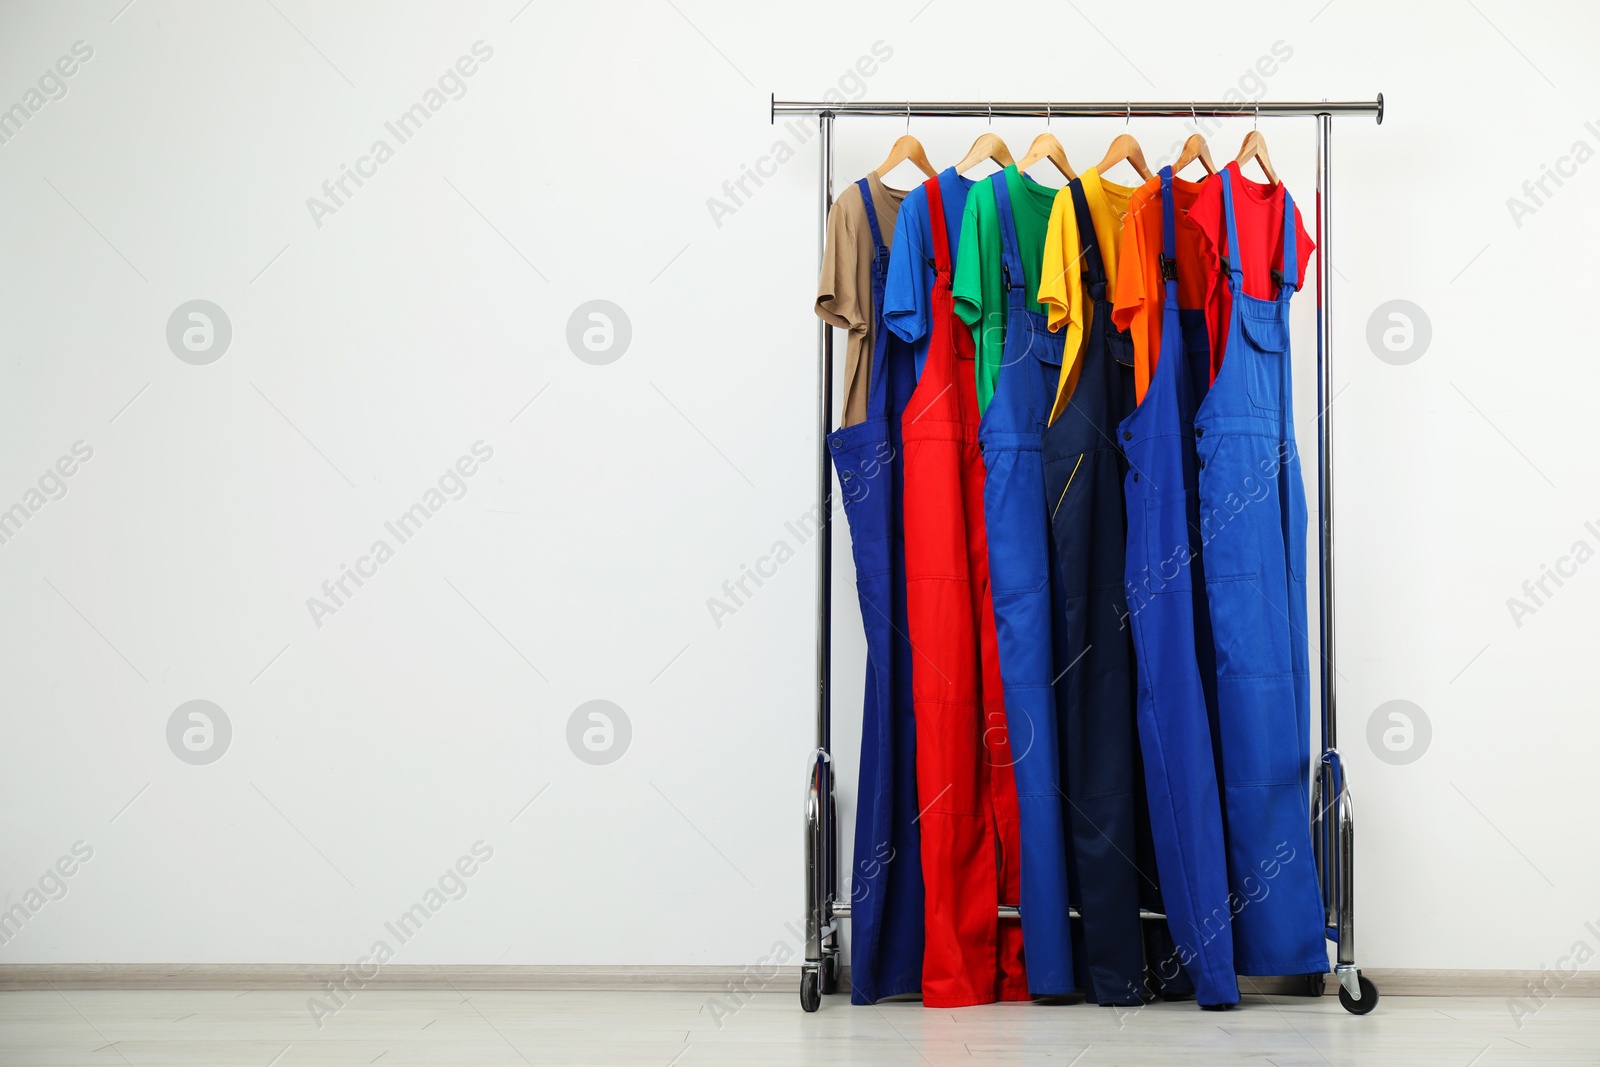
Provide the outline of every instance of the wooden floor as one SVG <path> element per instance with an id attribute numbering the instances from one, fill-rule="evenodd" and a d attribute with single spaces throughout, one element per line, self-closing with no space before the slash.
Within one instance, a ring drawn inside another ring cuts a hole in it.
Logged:
<path id="1" fill-rule="evenodd" d="M 852 1008 L 843 997 L 827 997 L 819 1014 L 804 1015 L 792 990 L 760 992 L 726 1018 L 707 1007 L 708 994 L 683 992 L 537 992 L 372 989 L 359 991 L 318 1030 L 307 1007 L 305 991 L 37 991 L 0 993 L 0 1064 L 48 1067 L 116 1065 L 295 1067 L 299 1065 L 437 1065 L 441 1067 L 517 1067 L 530 1064 L 725 1065 L 930 1065 L 1039 1062 L 1084 1066 L 1122 1064 L 1425 1065 L 1600 1064 L 1600 999 L 1557 996 L 1518 1028 L 1502 998 L 1387 997 L 1369 1017 L 1350 1016 L 1333 999 L 1249 998 L 1231 1013 L 1202 1013 L 1191 1004 L 1155 1004 L 1130 1015 L 1082 1005 L 997 1005 L 952 1011 L 928 1009 L 913 1001 Z"/>

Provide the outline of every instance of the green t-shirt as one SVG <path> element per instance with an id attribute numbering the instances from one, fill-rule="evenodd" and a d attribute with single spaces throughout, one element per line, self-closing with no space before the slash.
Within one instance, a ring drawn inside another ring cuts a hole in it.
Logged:
<path id="1" fill-rule="evenodd" d="M 1008 300 L 1003 274 L 1003 241 L 999 228 L 997 205 L 991 178 L 974 184 L 965 207 L 953 281 L 955 309 L 960 318 L 974 328 L 977 397 L 980 413 L 988 408 L 1002 366 Z M 1048 222 L 1057 190 L 1042 185 L 1008 165 L 1002 173 L 1012 202 L 1019 253 L 1023 260 L 1025 290 L 1030 310 L 1043 310 L 1037 298 Z"/>

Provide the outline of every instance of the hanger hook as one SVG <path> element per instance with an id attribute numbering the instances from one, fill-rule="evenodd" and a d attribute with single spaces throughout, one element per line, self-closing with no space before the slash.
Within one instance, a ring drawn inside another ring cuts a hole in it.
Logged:
<path id="1" fill-rule="evenodd" d="M 906 135 L 909 135 L 909 126 L 911 118 L 911 105 L 909 100 L 906 101 Z"/>
<path id="2" fill-rule="evenodd" d="M 1195 102 L 1191 100 L 1191 116 L 1197 128 L 1198 126 L 1198 119 Z"/>
<path id="3" fill-rule="evenodd" d="M 1047 122 L 1047 130 L 1051 123 L 1051 106 L 1050 102 L 1046 102 Z"/>
<path id="4" fill-rule="evenodd" d="M 992 99 L 988 103 L 988 123 L 992 128 Z"/>
<path id="5" fill-rule="evenodd" d="M 1253 130 L 1258 130 L 1259 126 L 1259 99 L 1255 103 L 1255 109 L 1253 123 Z"/>
<path id="6" fill-rule="evenodd" d="M 1127 102 L 1127 108 L 1125 116 L 1125 126 L 1130 125 L 1131 123 L 1131 100 Z"/>

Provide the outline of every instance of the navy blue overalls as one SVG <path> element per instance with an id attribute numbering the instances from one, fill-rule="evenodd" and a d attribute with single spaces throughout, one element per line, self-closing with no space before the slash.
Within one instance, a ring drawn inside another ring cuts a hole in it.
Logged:
<path id="1" fill-rule="evenodd" d="M 1035 996 L 1075 993 L 1068 894 L 1067 845 L 1053 682 L 1051 588 L 1054 573 L 1039 440 L 1052 406 L 1064 342 L 1049 333 L 1043 313 L 1030 310 L 1012 208 L 1004 171 L 989 178 L 996 200 L 1008 301 L 1002 367 L 992 398 L 980 422 L 978 437 L 986 468 L 984 504 L 988 536 L 990 572 L 1009 739 L 1014 761 L 1021 829 L 1021 918 L 1028 987 Z"/>
<path id="2" fill-rule="evenodd" d="M 1276 300 L 1265 300 L 1245 294 L 1229 173 L 1224 169 L 1213 179 L 1221 182 L 1230 263 L 1224 259 L 1233 306 L 1221 369 L 1195 417 L 1205 581 L 1214 638 L 1220 766 L 1231 891 L 1234 896 L 1234 951 L 1237 973 L 1248 975 L 1323 973 L 1327 970 L 1324 918 L 1309 829 L 1309 673 L 1305 579 L 1307 509 L 1293 425 L 1289 310 L 1295 284 L 1283 274 L 1298 272 L 1296 209 L 1285 189 L 1282 263 Z"/>
<path id="3" fill-rule="evenodd" d="M 849 527 L 867 649 L 867 668 L 852 882 L 851 1002 L 862 1004 L 920 989 L 924 936 L 924 902 L 918 829 L 911 649 L 907 635 L 902 486 L 901 415 L 915 386 L 914 349 L 884 326 L 883 306 L 890 251 L 883 238 L 868 181 L 858 181 L 876 251 L 872 266 L 874 341 L 865 421 L 829 433 L 827 444 L 839 477 Z"/>
<path id="4" fill-rule="evenodd" d="M 1171 167 L 1161 169 L 1163 314 L 1159 358 L 1142 402 L 1122 421 L 1119 432 L 1130 469 L 1124 481 L 1127 519 L 1126 597 L 1137 665 L 1137 714 L 1152 838 L 1169 929 L 1177 944 L 1174 959 L 1156 961 L 1153 969 L 1160 980 L 1185 967 L 1203 1007 L 1238 1003 L 1224 833 L 1212 738 L 1215 704 L 1211 625 L 1206 603 L 1199 522 L 1194 412 L 1209 388 L 1209 342 L 1204 310 L 1179 310 L 1175 215 Z"/>
<path id="5" fill-rule="evenodd" d="M 1141 872 L 1137 864 L 1140 796 L 1131 641 L 1124 620 L 1125 519 L 1122 480 L 1126 464 L 1114 431 L 1134 404 L 1131 338 L 1113 325 L 1105 266 L 1082 180 L 1068 185 L 1080 237 L 1085 298 L 1092 301 L 1091 324 L 1069 404 L 1044 432 L 1042 441 L 1046 498 L 1050 512 L 1059 587 L 1055 597 L 1055 684 L 1071 850 L 1072 901 L 1081 912 L 1081 953 L 1088 970 L 1087 996 L 1101 1005 L 1135 1005 L 1144 999 L 1144 957 L 1140 917 L 1141 887 L 1156 871 Z"/>

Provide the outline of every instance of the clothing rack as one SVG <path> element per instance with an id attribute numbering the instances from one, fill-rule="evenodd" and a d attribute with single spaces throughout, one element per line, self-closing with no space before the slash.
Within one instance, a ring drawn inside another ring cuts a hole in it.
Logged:
<path id="1" fill-rule="evenodd" d="M 771 96 L 769 120 L 774 124 L 778 115 L 816 115 L 820 134 L 819 263 L 825 247 L 827 220 L 833 201 L 833 123 L 840 116 L 927 118 L 1060 117 L 1302 117 L 1315 119 L 1317 154 L 1317 305 L 1320 696 L 1323 750 L 1312 786 L 1312 842 L 1325 909 L 1326 936 L 1338 946 L 1335 969 L 1342 1005 L 1357 1015 L 1375 1007 L 1378 990 L 1356 967 L 1354 911 L 1354 826 L 1352 801 L 1337 748 L 1333 437 L 1330 414 L 1332 347 L 1332 121 L 1335 116 L 1368 116 L 1382 124 L 1385 103 L 1381 92 L 1374 101 L 1240 102 L 954 102 L 778 101 Z M 832 428 L 833 350 L 831 326 L 819 321 L 818 454 L 819 511 L 816 672 L 817 747 L 810 762 L 806 808 L 806 883 L 807 939 L 800 994 L 802 1006 L 808 1013 L 820 1007 L 820 993 L 835 991 L 839 975 L 839 922 L 851 915 L 851 902 L 838 900 L 838 839 L 831 755 L 831 587 L 832 469 L 825 441 Z M 1306 994 L 1321 995 L 1325 982 L 1320 974 L 1307 983 Z M 1017 919 L 1018 908 L 1000 906 L 1000 918 Z M 1165 919 L 1161 914 L 1143 911 L 1145 920 Z"/>

